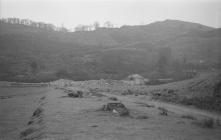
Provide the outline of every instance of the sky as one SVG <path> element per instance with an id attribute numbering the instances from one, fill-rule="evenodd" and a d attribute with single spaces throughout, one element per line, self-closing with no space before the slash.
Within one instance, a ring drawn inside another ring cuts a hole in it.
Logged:
<path id="1" fill-rule="evenodd" d="M 0 17 L 2 18 L 13 17 L 25 19 L 30 19 L 36 21 L 42 21 L 47 23 L 51 23 L 57 26 L 64 26 L 70 29 L 74 29 L 77 25 L 82 24 L 88 25 L 93 24 L 96 20 L 102 25 L 106 21 L 110 21 L 117 27 L 124 25 L 141 25 L 147 24 L 158 21 L 162 21 L 168 19 L 173 19 L 198 23 L 209 26 L 219 28 L 221 27 L 221 0 L 0 0 Z"/>

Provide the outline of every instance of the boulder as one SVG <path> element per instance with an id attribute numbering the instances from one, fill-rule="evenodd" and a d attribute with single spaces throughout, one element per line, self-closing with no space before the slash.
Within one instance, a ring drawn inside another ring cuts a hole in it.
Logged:
<path id="1" fill-rule="evenodd" d="M 110 111 L 117 114 L 121 116 L 128 116 L 129 115 L 129 111 L 124 105 L 124 104 L 117 102 L 112 102 L 114 103 L 109 103 L 103 106 L 102 110 L 105 111 Z"/>
<path id="2" fill-rule="evenodd" d="M 82 98 L 83 96 L 83 92 L 81 91 L 68 91 L 68 95 L 69 97 L 78 98 Z"/>
<path id="3" fill-rule="evenodd" d="M 160 111 L 160 115 L 167 116 L 168 114 L 168 110 L 162 107 L 158 107 L 158 108 Z"/>

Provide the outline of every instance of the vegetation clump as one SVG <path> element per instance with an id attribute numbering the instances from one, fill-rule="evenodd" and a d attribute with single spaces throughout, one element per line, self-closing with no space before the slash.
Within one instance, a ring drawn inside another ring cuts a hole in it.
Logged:
<path id="1" fill-rule="evenodd" d="M 197 119 L 193 116 L 189 115 L 182 115 L 181 118 L 189 119 L 191 120 L 195 120 Z"/>
<path id="2" fill-rule="evenodd" d="M 125 90 L 122 94 L 123 95 L 133 95 L 134 94 L 132 90 L 128 89 L 129 90 Z"/>
<path id="3" fill-rule="evenodd" d="M 33 113 L 33 115 L 31 116 L 35 117 L 33 116 L 38 117 L 42 114 L 43 110 L 42 108 L 37 108 Z"/>
<path id="4" fill-rule="evenodd" d="M 110 100 L 116 101 L 119 100 L 115 97 L 109 97 Z"/>
<path id="5" fill-rule="evenodd" d="M 21 132 L 20 135 L 21 138 L 25 137 L 35 132 L 35 129 L 33 128 L 30 128 L 26 129 L 26 130 Z"/>
<path id="6" fill-rule="evenodd" d="M 138 119 L 148 119 L 149 117 L 145 115 L 139 115 L 135 118 Z"/>
<path id="7" fill-rule="evenodd" d="M 214 128 L 214 124 L 215 124 L 213 119 L 211 118 L 207 118 L 200 121 L 194 122 L 193 123 L 203 128 L 211 128 L 209 129 Z"/>

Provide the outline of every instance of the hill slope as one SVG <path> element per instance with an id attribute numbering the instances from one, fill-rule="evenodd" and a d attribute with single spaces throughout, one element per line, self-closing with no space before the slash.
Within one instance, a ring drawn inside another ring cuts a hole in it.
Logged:
<path id="1" fill-rule="evenodd" d="M 100 28 L 94 31 L 74 32 L 67 32 L 49 31 L 38 28 L 25 25 L 6 23 L 0 23 L 0 42 L 1 44 L 0 61 L 1 68 L 0 73 L 0 80 L 26 80 L 30 79 L 39 80 L 47 80 L 61 78 L 68 78 L 76 80 L 93 79 L 107 78 L 120 79 L 132 73 L 138 73 L 149 77 L 161 68 L 167 74 L 173 72 L 178 65 L 182 68 L 203 63 L 203 65 L 216 67 L 220 62 L 220 30 L 194 23 L 172 20 L 165 20 L 167 21 L 158 22 L 147 25 L 137 26 L 124 26 L 120 28 Z M 164 65 L 159 61 L 164 60 L 168 61 Z M 185 64 L 181 62 L 185 59 Z"/>

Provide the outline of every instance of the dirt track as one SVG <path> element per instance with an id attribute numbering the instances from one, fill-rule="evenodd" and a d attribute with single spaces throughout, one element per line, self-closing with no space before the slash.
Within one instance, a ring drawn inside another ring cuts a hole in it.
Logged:
<path id="1" fill-rule="evenodd" d="M 13 140 L 17 138 L 30 140 L 31 139 L 37 140 L 46 138 L 52 140 L 131 140 L 147 140 L 219 140 L 221 137 L 221 126 L 215 125 L 213 129 L 203 128 L 193 123 L 205 117 L 212 117 L 207 113 L 201 111 L 164 103 L 161 103 L 149 100 L 148 96 L 120 96 L 102 92 L 89 95 L 84 98 L 70 98 L 65 95 L 67 95 L 63 90 L 51 88 L 40 88 L 41 93 L 36 91 L 27 98 L 21 98 L 17 96 L 12 98 L 2 99 L 0 103 L 1 107 L 1 124 L 5 124 L 1 129 L 0 138 L 2 139 Z M 120 102 L 122 102 L 130 111 L 130 117 L 121 117 L 111 112 L 98 111 L 105 104 L 109 102 L 114 102 L 109 99 L 109 96 L 116 96 Z M 10 124 L 12 120 L 2 115 L 4 111 L 8 117 L 19 112 L 5 112 L 9 103 L 11 107 L 15 106 L 20 109 L 21 113 L 24 106 L 17 106 L 14 102 L 19 100 L 19 103 L 25 102 L 29 109 L 26 110 L 20 117 L 13 121 L 14 125 Z M 157 107 L 165 107 L 168 111 L 168 116 L 163 116 L 159 114 L 160 110 Z M 198 120 L 182 118 L 183 115 L 192 115 Z M 28 89 L 23 88 L 23 92 Z M 15 125 L 18 126 L 17 128 L 13 128 Z M 16 120 L 18 123 L 20 125 L 16 125 Z M 213 115 L 211 116 L 218 117 Z"/>
<path id="2" fill-rule="evenodd" d="M 140 95 L 139 97 L 133 95 L 131 96 L 126 96 L 112 95 L 105 93 L 101 93 L 104 95 L 111 97 L 116 97 L 121 100 L 121 101 L 134 103 L 146 105 L 144 104 L 148 103 L 148 105 L 152 105 L 156 107 L 163 107 L 170 111 L 176 114 L 183 115 L 190 115 L 194 116 L 198 118 L 212 118 L 216 120 L 221 120 L 221 114 L 216 113 L 214 112 L 210 112 L 203 110 L 198 109 L 196 108 L 192 108 L 180 105 L 163 102 L 151 100 L 148 96 L 144 95 Z"/>

